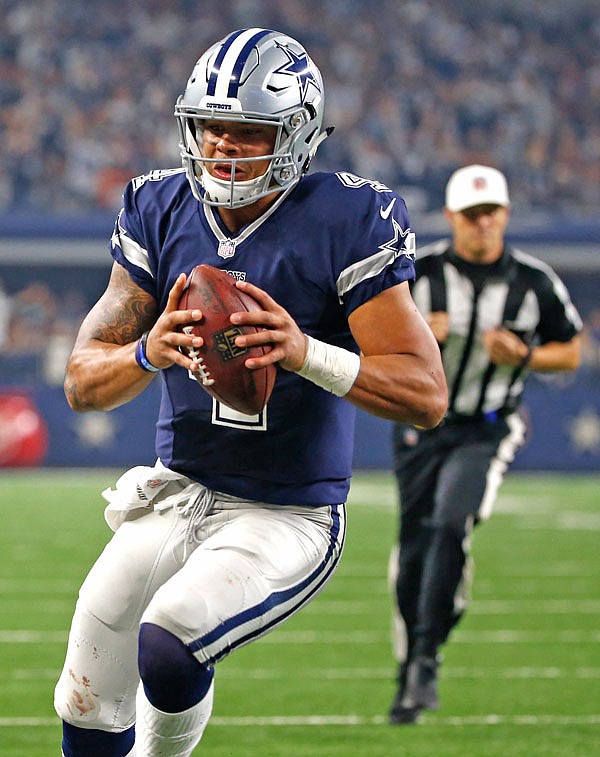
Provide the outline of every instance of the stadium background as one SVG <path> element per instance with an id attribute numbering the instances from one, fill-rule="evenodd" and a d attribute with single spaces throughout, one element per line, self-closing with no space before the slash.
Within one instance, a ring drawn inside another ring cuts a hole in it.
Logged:
<path id="1" fill-rule="evenodd" d="M 84 466 L 89 464 L 125 466 L 153 459 L 151 407 L 157 402 L 158 381 L 135 403 L 107 414 L 72 415 L 61 391 L 64 364 L 82 316 L 104 288 L 109 269 L 108 241 L 126 180 L 154 168 L 179 165 L 173 105 L 200 51 L 229 30 L 255 24 L 280 29 L 302 39 L 322 70 L 326 84 L 326 122 L 336 124 L 336 134 L 322 146 L 313 169 L 342 169 L 385 182 L 405 195 L 419 245 L 447 232 L 441 211 L 445 181 L 456 166 L 473 161 L 498 165 L 508 177 L 514 208 L 508 239 L 552 264 L 565 280 L 586 323 L 584 364 L 576 377 L 533 378 L 527 393 L 526 409 L 531 421 L 530 441 L 517 457 L 515 468 L 595 471 L 600 463 L 600 304 L 599 211 L 600 203 L 600 15 L 595 1 L 526 0 L 516 5 L 506 0 L 491 0 L 466 6 L 457 0 L 384 0 L 376 5 L 360 0 L 342 2 L 239 0 L 120 3 L 116 0 L 95 2 L 92 24 L 86 6 L 75 0 L 43 0 L 36 4 L 0 0 L 0 448 L 0 465 Z M 360 413 L 355 462 L 357 469 L 390 467 L 389 424 Z"/>

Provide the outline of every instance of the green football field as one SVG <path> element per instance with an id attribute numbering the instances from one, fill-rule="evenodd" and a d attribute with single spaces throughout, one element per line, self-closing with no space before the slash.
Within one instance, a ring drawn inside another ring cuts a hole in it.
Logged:
<path id="1" fill-rule="evenodd" d="M 393 694 L 395 669 L 389 642 L 390 604 L 386 578 L 388 557 L 398 526 L 392 476 L 384 472 L 355 475 L 349 506 L 347 546 L 340 569 L 327 588 L 308 608 L 269 636 L 235 653 L 217 667 L 214 715 L 196 753 L 214 756 L 309 757 L 468 756 L 485 757 L 587 757 L 600 751 L 600 477 L 508 475 L 491 521 L 476 531 L 474 540 L 475 580 L 471 610 L 445 650 L 440 686 L 442 710 L 425 716 L 418 726 L 390 727 L 385 718 Z M 100 491 L 114 481 L 114 471 L 36 472 L 0 472 L 0 754 L 4 757 L 52 757 L 60 754 L 60 727 L 52 706 L 53 687 L 62 663 L 67 632 L 78 586 L 109 534 L 103 520 Z"/>

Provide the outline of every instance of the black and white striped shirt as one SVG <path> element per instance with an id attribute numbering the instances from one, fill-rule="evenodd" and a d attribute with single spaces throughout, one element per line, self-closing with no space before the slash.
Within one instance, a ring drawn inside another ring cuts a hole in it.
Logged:
<path id="1" fill-rule="evenodd" d="M 427 318 L 430 312 L 443 311 L 449 313 L 449 334 L 446 343 L 441 346 L 444 366 L 449 388 L 449 414 L 472 416 L 498 412 L 508 413 L 518 406 L 524 387 L 526 369 L 495 365 L 490 362 L 482 340 L 483 333 L 492 328 L 502 326 L 514 332 L 530 346 L 552 341 L 567 342 L 582 329 L 581 319 L 562 281 L 548 265 L 507 245 L 500 259 L 489 265 L 472 264 L 458 256 L 448 240 L 441 240 L 422 249 L 416 261 L 416 281 L 411 290 L 419 311 Z"/>

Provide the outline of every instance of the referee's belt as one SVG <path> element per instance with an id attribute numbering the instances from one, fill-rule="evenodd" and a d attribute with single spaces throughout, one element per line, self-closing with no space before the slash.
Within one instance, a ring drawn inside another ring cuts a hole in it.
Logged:
<path id="1" fill-rule="evenodd" d="M 449 411 L 444 418 L 445 423 L 461 424 L 462 423 L 493 423 L 515 412 L 515 408 L 502 408 L 486 412 L 479 412 L 471 414 L 467 414 L 457 413 L 453 411 Z"/>

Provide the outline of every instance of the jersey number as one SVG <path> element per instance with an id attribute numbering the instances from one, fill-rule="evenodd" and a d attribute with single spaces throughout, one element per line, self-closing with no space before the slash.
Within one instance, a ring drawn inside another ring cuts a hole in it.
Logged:
<path id="1" fill-rule="evenodd" d="M 212 424 L 254 431 L 263 431 L 267 430 L 267 406 L 258 415 L 247 415 L 239 412 L 221 403 L 213 398 L 212 403 Z"/>
<path id="2" fill-rule="evenodd" d="M 375 191 L 379 193 L 388 193 L 392 191 L 391 189 L 381 182 L 360 177 L 348 172 L 337 172 L 336 175 L 343 185 L 356 189 L 366 186 L 370 186 Z"/>

